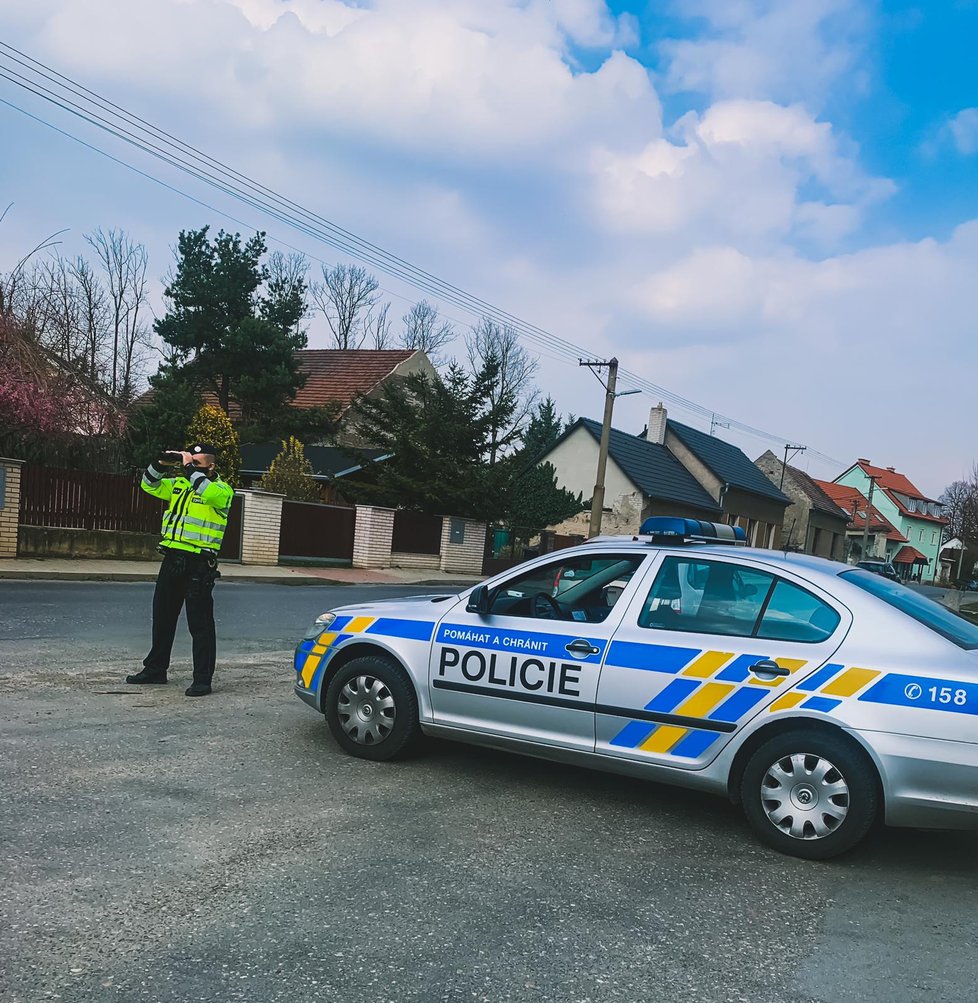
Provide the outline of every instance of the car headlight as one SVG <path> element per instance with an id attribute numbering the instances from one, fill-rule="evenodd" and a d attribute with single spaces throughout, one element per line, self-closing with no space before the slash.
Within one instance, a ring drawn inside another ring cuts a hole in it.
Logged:
<path id="1" fill-rule="evenodd" d="M 332 613 L 322 613 L 315 621 L 304 636 L 305 641 L 317 638 L 320 634 L 329 628 L 336 618 L 336 615 Z"/>

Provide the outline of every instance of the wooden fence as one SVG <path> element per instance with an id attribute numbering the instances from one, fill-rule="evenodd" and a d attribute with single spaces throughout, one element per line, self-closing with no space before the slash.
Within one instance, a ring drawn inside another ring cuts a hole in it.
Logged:
<path id="1" fill-rule="evenodd" d="M 442 517 L 400 509 L 394 515 L 391 550 L 396 553 L 439 555 L 441 551 L 441 540 L 443 521 Z"/>
<path id="2" fill-rule="evenodd" d="M 21 483 L 19 521 L 22 525 L 91 530 L 103 530 L 159 533 L 161 521 L 161 503 L 139 489 L 139 475 L 98 473 L 86 470 L 69 470 L 30 465 L 23 468 Z"/>

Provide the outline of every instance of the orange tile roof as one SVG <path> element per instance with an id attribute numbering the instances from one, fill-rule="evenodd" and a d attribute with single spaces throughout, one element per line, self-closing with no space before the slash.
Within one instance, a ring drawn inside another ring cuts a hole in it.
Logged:
<path id="1" fill-rule="evenodd" d="M 395 368 L 416 354 L 413 349 L 372 350 L 306 349 L 297 352 L 300 371 L 307 377 L 306 382 L 293 401 L 292 406 L 302 408 L 321 406 L 331 402 L 339 402 L 345 409 L 357 397 L 373 389 L 393 372 Z"/>
<path id="2" fill-rule="evenodd" d="M 907 545 L 902 547 L 898 553 L 893 558 L 892 563 L 918 564 L 917 563 L 929 564 L 930 560 L 923 554 L 911 546 Z"/>
<path id="3" fill-rule="evenodd" d="M 896 492 L 910 498 L 930 502 L 937 501 L 924 495 L 905 475 L 890 468 L 881 468 L 871 464 L 868 460 L 859 459 L 856 465 L 860 467 L 868 477 L 876 478 L 877 488 L 882 488 L 905 516 L 932 522 L 946 526 L 948 519 L 922 512 L 912 511 L 903 504 L 892 492 Z"/>
<path id="4" fill-rule="evenodd" d="M 416 354 L 414 349 L 374 350 L 303 349 L 296 352 L 300 371 L 308 378 L 290 405 L 297 408 L 311 408 L 335 402 L 345 411 L 355 398 L 374 389 L 400 365 Z M 138 398 L 137 405 L 149 404 L 156 394 L 152 387 Z M 205 403 L 217 405 L 217 397 L 212 391 L 203 391 L 200 399 Z M 229 409 L 232 420 L 240 417 L 240 409 L 233 400 Z"/>
<path id="5" fill-rule="evenodd" d="M 819 487 L 840 507 L 853 514 L 848 525 L 847 529 L 862 531 L 865 527 L 867 500 L 857 489 L 844 485 L 812 478 L 815 484 Z M 907 543 L 906 538 L 873 505 L 870 517 L 870 533 L 884 533 L 889 541 Z"/>

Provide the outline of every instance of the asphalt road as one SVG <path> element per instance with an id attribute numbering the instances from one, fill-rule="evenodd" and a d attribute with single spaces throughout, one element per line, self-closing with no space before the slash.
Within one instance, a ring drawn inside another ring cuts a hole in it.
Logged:
<path id="1" fill-rule="evenodd" d="M 781 857 L 755 843 L 737 812 L 723 801 L 687 792 L 446 743 L 429 743 L 417 758 L 401 764 L 372 764 L 340 754 L 317 715 L 293 698 L 288 660 L 295 630 L 328 605 L 403 590 L 222 585 L 219 596 L 222 667 L 215 696 L 191 702 L 177 685 L 137 691 L 117 684 L 144 647 L 147 585 L 0 583 L 0 1000 L 278 1001 L 627 1001 L 663 999 L 712 1003 L 849 1003 L 855 1001 L 974 1003 L 978 981 L 978 839 L 973 835 L 886 831 L 838 863 L 817 864 Z M 188 670 L 185 647 L 175 674 Z"/>

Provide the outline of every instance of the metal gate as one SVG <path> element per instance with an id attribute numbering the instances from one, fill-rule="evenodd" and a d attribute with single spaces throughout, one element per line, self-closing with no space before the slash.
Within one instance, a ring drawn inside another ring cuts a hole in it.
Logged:
<path id="1" fill-rule="evenodd" d="M 413 511 L 398 509 L 394 515 L 391 550 L 396 553 L 439 555 L 441 551 L 441 540 L 443 520 L 441 516 L 435 516 Z"/>
<path id="2" fill-rule="evenodd" d="M 356 513 L 356 509 L 352 507 L 330 505 L 284 500 L 282 510 L 279 544 L 280 559 L 300 559 L 350 561 L 353 555 Z"/>

